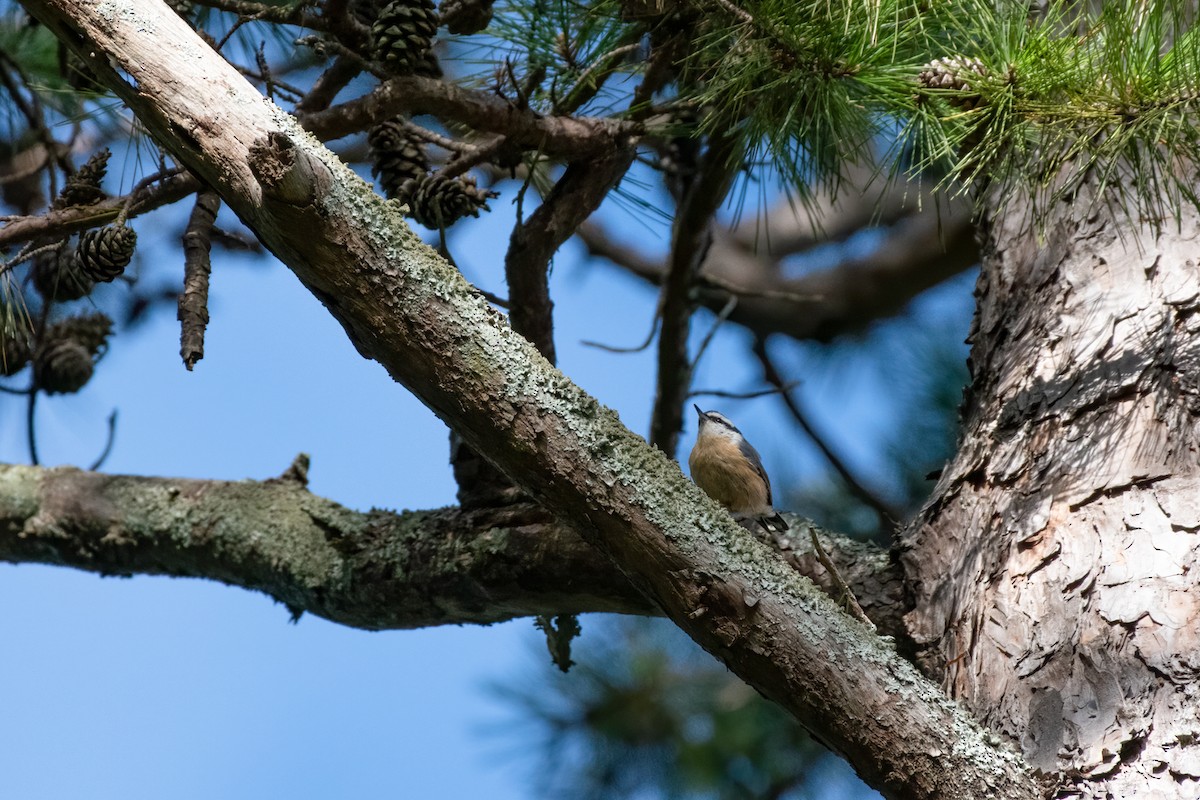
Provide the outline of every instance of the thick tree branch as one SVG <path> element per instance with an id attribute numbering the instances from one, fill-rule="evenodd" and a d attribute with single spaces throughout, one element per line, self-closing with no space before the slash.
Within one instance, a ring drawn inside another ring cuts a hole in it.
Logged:
<path id="1" fill-rule="evenodd" d="M 509 289 L 510 319 L 513 328 L 532 342 L 551 363 L 555 362 L 553 335 L 552 306 L 549 291 L 549 266 L 555 252 L 594 211 L 629 168 L 635 154 L 634 148 L 624 147 L 613 151 L 602 158 L 572 162 L 541 204 L 527 220 L 518 222 L 513 231 L 505 261 L 505 272 Z"/>
<path id="2" fill-rule="evenodd" d="M 834 184 L 815 187 L 812 196 L 803 202 L 780 202 L 773 208 L 751 218 L 745 218 L 730 232 L 736 245 L 747 252 L 765 252 L 775 259 L 823 244 L 842 241 L 866 228 L 891 226 L 905 218 L 923 214 L 950 216 L 961 211 L 968 211 L 972 204 L 968 198 L 936 192 L 933 183 L 927 179 L 904 180 L 900 178 L 888 179 L 885 166 L 867 161 L 861 161 L 843 167 L 841 179 Z"/>
<path id="3" fill-rule="evenodd" d="M 728 319 L 763 337 L 776 333 L 802 340 L 827 341 L 839 335 L 858 331 L 873 321 L 898 314 L 914 296 L 978 264 L 979 251 L 969 213 L 964 210 L 949 211 L 941 217 L 932 209 L 900 220 L 887 231 L 883 242 L 867 256 L 846 258 L 837 266 L 791 278 L 782 277 L 770 257 L 749 253 L 729 241 L 727 233 L 717 236 L 698 277 L 701 303 L 718 313 L 733 293 L 738 296 L 738 305 Z M 591 223 L 580 227 L 579 234 L 592 255 L 604 258 L 654 285 L 661 285 L 667 273 L 660 261 L 614 241 L 611 236 Z"/>
<path id="4" fill-rule="evenodd" d="M 129 105 L 146 129 L 212 188 L 332 312 L 362 354 L 376 360 L 528 493 L 600 549 L 678 626 L 766 696 L 778 703 L 849 759 L 864 779 L 894 798 L 1030 798 L 1039 792 L 1029 768 L 902 658 L 731 520 L 724 510 L 683 477 L 676 464 L 623 427 L 617 417 L 547 364 L 465 280 L 407 229 L 397 205 L 384 200 L 278 108 L 268 103 L 161 2 L 151 0 L 25 0 L 26 7 L 75 51 Z"/>
<path id="5" fill-rule="evenodd" d="M 748 283 L 735 274 L 729 277 L 733 283 L 751 291 L 740 298 L 731 320 L 763 336 L 776 332 L 798 339 L 829 340 L 841 334 L 860 330 L 871 322 L 900 313 L 913 297 L 978 263 L 979 250 L 968 210 L 951 211 L 942 218 L 932 211 L 904 219 L 892 227 L 877 248 L 865 256 L 848 258 L 832 269 L 811 273 L 782 284 L 770 280 L 762 284 Z M 729 295 L 725 290 L 712 289 L 701 291 L 702 301 L 711 308 L 722 306 Z M 760 290 L 782 290 L 802 298 L 789 302 Z M 725 277 L 718 254 L 716 245 L 711 261 L 716 276 Z"/>
<path id="6" fill-rule="evenodd" d="M 518 503 L 500 509 L 355 512 L 308 492 L 300 482 L 286 479 L 234 482 L 105 475 L 77 470 L 0 465 L 0 562 L 56 564 L 103 574 L 167 575 L 215 580 L 264 593 L 292 608 L 353 627 L 375 630 L 420 628 L 445 624 L 487 624 L 522 616 L 583 612 L 659 613 L 604 556 L 532 503 Z M 822 532 L 838 565 L 869 612 L 886 632 L 900 630 L 902 579 L 886 553 L 870 545 Z M 777 544 L 792 565 L 824 584 L 828 580 L 801 536 Z"/>
<path id="7" fill-rule="evenodd" d="M 517 616 L 568 611 L 654 612 L 653 607 L 595 550 L 528 504 L 495 511 L 355 512 L 312 494 L 294 480 L 228 482 L 112 476 L 67 469 L 4 466 L 0 468 L 0 561 L 59 564 L 104 574 L 159 574 L 211 579 L 263 592 L 294 609 L 364 629 L 414 628 L 445 624 L 497 622 Z"/>
<path id="8" fill-rule="evenodd" d="M 350 57 L 340 56 L 322 74 L 315 79 L 310 90 L 295 107 L 295 113 L 315 113 L 327 109 L 339 92 L 362 71 L 360 64 Z"/>

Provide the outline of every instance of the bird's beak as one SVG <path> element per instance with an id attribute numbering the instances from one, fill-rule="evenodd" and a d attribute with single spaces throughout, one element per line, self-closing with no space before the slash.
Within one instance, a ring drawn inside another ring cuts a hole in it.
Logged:
<path id="1" fill-rule="evenodd" d="M 703 417 L 704 413 L 697 404 L 693 404 L 693 406 L 696 411 L 698 415 L 698 416 Z"/>

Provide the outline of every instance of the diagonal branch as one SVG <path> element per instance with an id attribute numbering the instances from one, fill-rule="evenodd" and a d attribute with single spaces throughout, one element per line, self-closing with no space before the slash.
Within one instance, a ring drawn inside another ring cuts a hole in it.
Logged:
<path id="1" fill-rule="evenodd" d="M 296 113 L 315 113 L 327 109 L 337 94 L 361 72 L 361 66 L 354 60 L 347 57 L 338 57 L 324 72 L 315 79 L 310 90 L 295 107 Z"/>
<path id="2" fill-rule="evenodd" d="M 890 536 L 895 533 L 902 516 L 898 509 L 893 508 L 863 484 L 816 430 L 780 374 L 768 352 L 766 342 L 758 338 L 752 348 L 763 369 L 766 381 L 775 387 L 794 419 L 838 474 L 851 493 L 876 513 L 879 523 L 879 530 Z"/>
<path id="3" fill-rule="evenodd" d="M 683 477 L 676 464 L 624 427 L 617 417 L 548 364 L 461 276 L 409 231 L 395 203 L 386 202 L 291 118 L 266 101 L 159 0 L 126 0 L 114 15 L 109 0 L 24 0 L 27 9 L 78 54 L 97 54 L 88 62 L 131 109 L 147 130 L 211 187 L 328 308 L 363 355 L 375 359 L 539 503 L 604 553 L 673 622 L 760 692 L 780 705 L 851 762 L 867 782 L 894 798 L 982 797 L 1022 800 L 1039 794 L 1031 769 L 904 659 L 738 526 L 721 507 Z"/>

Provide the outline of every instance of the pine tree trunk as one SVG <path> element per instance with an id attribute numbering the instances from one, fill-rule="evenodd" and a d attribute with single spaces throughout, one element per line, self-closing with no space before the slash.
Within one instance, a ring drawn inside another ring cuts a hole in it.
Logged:
<path id="1" fill-rule="evenodd" d="M 987 219 L 971 360 L 973 385 L 966 401 L 962 446 L 902 545 L 915 610 L 907 617 L 925 670 L 989 726 L 1013 739 L 1037 769 L 1065 774 L 1060 797 L 1167 798 L 1200 796 L 1200 586 L 1200 509 L 1197 435 L 1200 344 L 1199 215 L 1186 211 L 1181 226 L 1169 221 L 1161 234 L 1101 202 L 1092 183 L 1053 206 L 1042 236 L 1030 226 L 1028 210 L 1016 202 Z"/>

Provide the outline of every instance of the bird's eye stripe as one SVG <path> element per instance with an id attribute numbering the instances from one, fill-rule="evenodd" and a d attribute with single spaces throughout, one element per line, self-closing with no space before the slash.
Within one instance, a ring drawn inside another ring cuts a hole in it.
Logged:
<path id="1" fill-rule="evenodd" d="M 739 432 L 737 428 L 728 420 L 722 417 L 710 414 L 706 414 L 705 416 L 709 421 L 717 423 L 730 430 L 735 432 Z"/>

